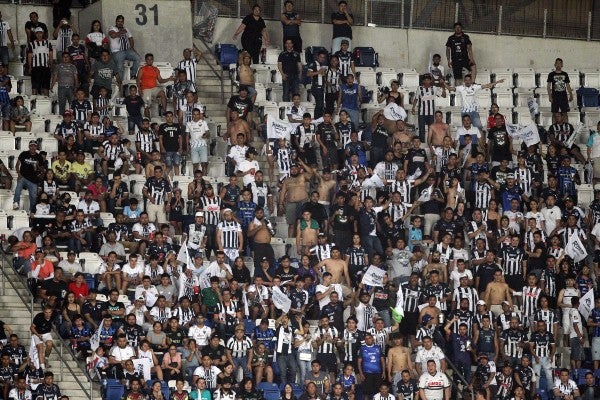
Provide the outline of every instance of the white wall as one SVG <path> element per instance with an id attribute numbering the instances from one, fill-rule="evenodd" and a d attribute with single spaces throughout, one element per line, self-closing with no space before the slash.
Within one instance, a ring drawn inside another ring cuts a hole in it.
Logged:
<path id="1" fill-rule="evenodd" d="M 560 57 L 564 59 L 564 68 L 599 68 L 597 54 L 600 49 L 600 43 L 575 40 L 549 39 L 472 33 L 470 36 L 473 43 L 474 55 L 479 68 L 525 67 L 534 68 L 537 72 L 552 71 L 555 58 Z M 353 46 L 373 46 L 379 54 L 379 62 L 382 67 L 411 67 L 421 71 L 427 67 L 429 54 L 441 53 L 445 63 L 445 42 L 451 31 L 442 31 L 355 26 L 353 30 Z M 332 30 L 331 25 L 325 24 L 306 23 L 301 26 L 301 33 L 304 47 L 311 45 L 321 45 L 330 49 Z M 233 43 L 232 35 L 242 20 L 231 18 L 218 18 L 213 42 Z M 272 44 L 281 47 L 282 34 L 281 23 L 277 21 L 267 21 L 267 26 Z M 241 48 L 241 43 L 238 38 L 237 45 Z"/>

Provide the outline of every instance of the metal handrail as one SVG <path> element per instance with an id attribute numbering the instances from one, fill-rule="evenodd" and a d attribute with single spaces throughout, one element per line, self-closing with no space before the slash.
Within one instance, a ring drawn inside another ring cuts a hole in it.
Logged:
<path id="1" fill-rule="evenodd" d="M 451 362 L 449 358 L 445 358 L 446 362 L 449 367 L 453 370 L 453 374 L 457 374 L 456 375 L 464 386 L 468 388 L 471 383 L 467 381 L 465 377 L 459 371 L 455 365 Z M 471 394 L 471 398 L 474 399 L 474 390 L 471 386 L 470 390 Z M 454 383 L 454 379 L 450 379 L 452 385 L 456 387 L 458 391 L 458 388 L 455 381 Z"/>
<path id="2" fill-rule="evenodd" d="M 25 306 L 30 314 L 31 324 L 33 320 L 34 300 L 34 296 L 28 291 L 30 299 L 26 299 L 20 292 L 18 287 L 15 285 L 16 281 L 22 284 L 21 290 L 24 288 L 28 290 L 27 281 L 24 282 L 22 277 L 18 276 L 14 282 L 11 278 L 10 280 L 5 270 L 7 264 L 10 268 L 13 262 L 9 259 L 9 255 L 3 252 L 0 255 L 0 277 L 2 280 L 1 290 L 2 288 L 2 295 L 5 295 L 5 282 L 8 281 L 13 289 Z M 63 375 L 63 364 L 73 377 L 77 378 L 75 373 L 63 355 L 63 346 L 69 348 L 68 346 L 55 328 L 53 328 L 54 335 L 58 338 L 60 345 L 60 350 L 58 353 L 60 360 L 60 375 L 62 381 Z M 84 368 L 81 372 L 87 377 L 90 384 L 89 390 L 87 390 L 79 379 L 75 379 L 75 381 L 88 399 L 93 400 L 94 396 L 93 390 L 92 379 L 88 372 Z"/>
<path id="3" fill-rule="evenodd" d="M 224 88 L 224 77 L 222 65 L 218 71 L 202 54 L 202 57 L 206 63 L 210 68 L 215 76 L 220 81 L 221 93 L 221 101 L 224 105 L 225 101 Z M 212 55 L 218 63 L 218 58 L 213 50 L 212 50 L 210 45 L 202 38 L 195 38 L 202 43 L 208 53 Z"/>

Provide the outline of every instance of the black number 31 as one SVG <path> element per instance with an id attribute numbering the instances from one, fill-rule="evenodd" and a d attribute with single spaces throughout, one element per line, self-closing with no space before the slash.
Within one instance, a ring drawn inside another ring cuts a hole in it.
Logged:
<path id="1" fill-rule="evenodd" d="M 139 17 L 136 17 L 136 23 L 139 25 L 146 25 L 148 21 L 147 10 L 152 11 L 153 15 L 153 24 L 158 26 L 158 8 L 157 4 L 153 5 L 152 7 L 148 7 L 143 4 L 137 4 L 134 9 L 139 12 Z"/>

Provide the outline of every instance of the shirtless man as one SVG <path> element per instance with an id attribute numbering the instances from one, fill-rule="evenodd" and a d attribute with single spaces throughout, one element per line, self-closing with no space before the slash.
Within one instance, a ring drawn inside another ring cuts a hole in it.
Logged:
<path id="1" fill-rule="evenodd" d="M 154 171 L 155 167 L 159 166 L 164 170 L 162 171 L 166 170 L 166 165 L 161 159 L 161 155 L 159 151 L 154 149 L 151 153 L 151 158 L 150 162 L 146 165 L 145 172 L 145 174 L 147 178 L 153 176 L 154 176 Z"/>
<path id="2" fill-rule="evenodd" d="M 286 178 L 283 182 L 279 196 L 278 209 L 278 216 L 285 215 L 288 226 L 288 237 L 296 237 L 296 233 L 297 209 L 301 205 L 308 200 L 308 193 L 306 185 L 311 177 L 313 170 L 300 160 L 297 160 L 307 172 L 301 173 L 298 164 L 293 164 L 290 169 L 290 177 Z M 316 233 L 315 235 L 315 244 L 316 242 Z"/>
<path id="3" fill-rule="evenodd" d="M 430 125 L 428 132 L 427 144 L 428 144 L 433 154 L 433 152 L 435 147 L 439 147 L 443 145 L 443 138 L 446 136 L 450 136 L 450 130 L 449 125 L 443 122 L 443 113 L 439 110 L 434 113 L 434 123 Z"/>
<path id="4" fill-rule="evenodd" d="M 401 372 L 405 370 L 413 371 L 413 364 L 411 358 L 411 351 L 408 347 L 402 346 L 402 338 L 400 334 L 396 333 L 392 334 L 393 347 L 389 348 L 387 359 L 387 371 L 389 379 L 391 379 L 395 388 L 397 382 L 401 379 Z"/>
<path id="5" fill-rule="evenodd" d="M 324 267 L 327 272 L 331 273 L 332 277 L 332 283 L 341 285 L 344 297 L 348 297 L 352 292 L 351 288 L 352 286 L 348 270 L 348 265 L 341 257 L 340 249 L 336 246 L 334 246 L 331 251 L 331 258 L 323 260 L 314 267 L 317 271 Z"/>
<path id="6" fill-rule="evenodd" d="M 501 269 L 494 272 L 494 280 L 488 284 L 483 296 L 483 300 L 490 306 L 490 310 L 494 315 L 496 317 L 502 313 L 502 305 L 503 301 L 507 301 L 512 309 L 512 298 L 510 289 L 507 283 L 504 282 Z"/>
<path id="7" fill-rule="evenodd" d="M 436 306 L 438 300 L 435 295 L 430 295 L 427 300 L 428 302 L 426 306 L 422 308 L 419 315 L 418 320 L 419 325 L 421 325 L 424 317 L 427 315 L 431 316 L 433 321 L 438 321 L 439 315 L 441 312 L 440 308 Z"/>
<path id="8" fill-rule="evenodd" d="M 261 260 L 265 257 L 269 260 L 269 265 L 274 264 L 274 251 L 271 245 L 272 229 L 269 222 L 265 217 L 264 209 L 261 207 L 257 207 L 255 211 L 255 218 L 250 223 L 248 227 L 247 235 L 249 239 L 252 239 L 254 247 L 255 271 L 260 265 Z"/>
<path id="9" fill-rule="evenodd" d="M 252 142 L 252 135 L 250 127 L 247 121 L 239 117 L 238 111 L 234 109 L 230 111 L 231 120 L 227 126 L 227 133 L 223 140 L 229 141 L 232 147 L 238 144 L 243 145 Z M 244 135 L 244 143 L 237 143 L 237 135 L 241 133 Z"/>
<path id="10" fill-rule="evenodd" d="M 316 171 L 315 170 L 315 174 L 319 182 L 316 190 L 319 194 L 320 199 L 319 203 L 324 205 L 327 207 L 331 204 L 332 198 L 336 185 L 336 181 L 332 178 L 332 174 L 328 169 L 324 169 L 322 174 Z"/>
<path id="11" fill-rule="evenodd" d="M 428 277 L 430 272 L 434 270 L 438 271 L 440 280 L 439 282 L 448 283 L 447 272 L 447 265 L 440 261 L 441 255 L 438 250 L 434 250 L 431 254 L 431 259 L 429 263 L 423 268 L 422 272 L 422 276 L 424 280 L 428 281 Z"/>
<path id="12" fill-rule="evenodd" d="M 393 134 L 391 138 L 392 140 L 392 144 L 400 142 L 404 145 L 410 144 L 411 139 L 411 135 L 408 129 L 407 129 L 405 121 L 401 120 L 397 120 L 395 124 L 396 130 Z"/>
<path id="13" fill-rule="evenodd" d="M 255 82 L 254 71 L 251 67 L 251 56 L 245 51 L 240 54 L 241 61 L 238 69 L 239 77 L 239 81 L 240 85 L 245 85 L 248 89 L 248 94 L 254 104 L 258 93 L 254 90 Z"/>
<path id="14" fill-rule="evenodd" d="M 312 218 L 311 212 L 307 210 L 304 210 L 301 217 L 297 222 L 297 234 L 296 238 L 297 252 L 301 256 L 310 254 L 310 249 L 317 244 L 318 236 L 320 229 L 318 222 Z"/>

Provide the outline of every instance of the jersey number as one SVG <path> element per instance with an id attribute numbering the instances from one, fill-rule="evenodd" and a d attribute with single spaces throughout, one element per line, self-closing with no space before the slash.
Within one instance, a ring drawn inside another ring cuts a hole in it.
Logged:
<path id="1" fill-rule="evenodd" d="M 139 12 L 139 17 L 136 17 L 136 23 L 139 25 L 145 25 L 148 21 L 147 12 L 148 10 L 152 11 L 153 15 L 153 21 L 154 25 L 158 25 L 158 8 L 157 4 L 153 5 L 153 6 L 148 8 L 145 4 L 137 4 L 134 9 Z"/>

